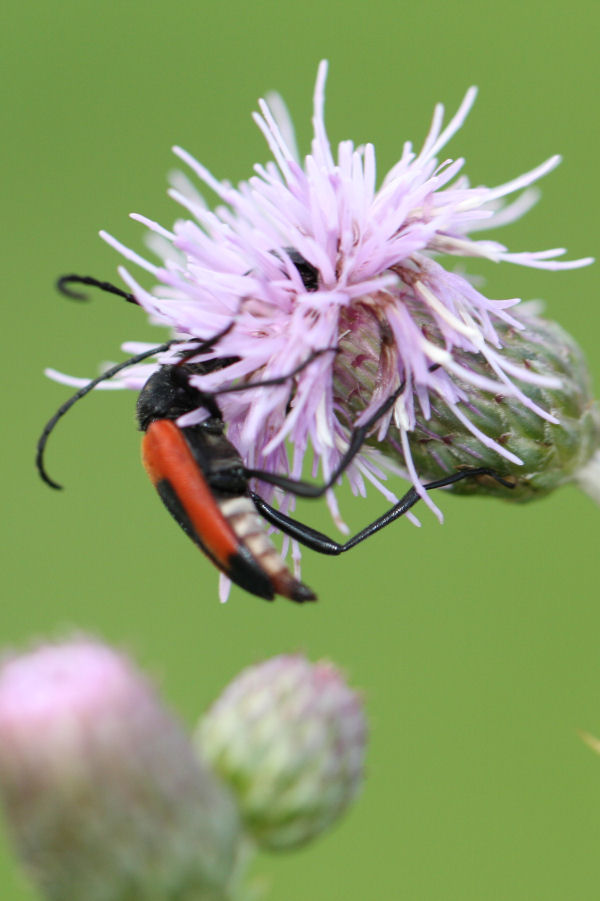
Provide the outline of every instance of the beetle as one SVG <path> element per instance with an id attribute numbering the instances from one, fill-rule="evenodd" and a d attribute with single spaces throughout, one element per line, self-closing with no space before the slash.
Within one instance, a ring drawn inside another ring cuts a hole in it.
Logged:
<path id="1" fill-rule="evenodd" d="M 240 455 L 225 435 L 225 424 L 216 401 L 211 396 L 198 391 L 189 384 L 189 375 L 211 371 L 212 367 L 182 364 L 163 366 L 152 375 L 141 390 L 137 404 L 138 424 L 144 434 L 142 445 L 143 464 L 163 503 L 184 531 L 233 582 L 249 592 L 269 600 L 278 594 L 297 602 L 316 600 L 314 592 L 292 575 L 270 539 L 248 489 L 248 475 Z M 183 427 L 176 425 L 177 418 L 201 406 L 207 410 L 209 416 L 199 424 Z"/>
<path id="2" fill-rule="evenodd" d="M 207 393 L 190 384 L 190 376 L 224 370 L 238 358 L 217 358 L 203 362 L 193 362 L 193 358 L 210 350 L 233 326 L 233 321 L 210 339 L 199 340 L 193 348 L 176 338 L 114 366 L 73 394 L 47 423 L 38 442 L 36 464 L 42 479 L 53 488 L 61 488 L 45 470 L 44 455 L 47 439 L 61 417 L 78 401 L 103 381 L 111 378 L 123 369 L 181 343 L 186 344 L 178 362 L 160 366 L 141 389 L 137 404 L 138 425 L 143 432 L 142 459 L 147 473 L 168 510 L 181 527 L 223 573 L 243 589 L 270 601 L 278 594 L 297 602 L 317 600 L 314 592 L 293 576 L 267 535 L 261 518 L 312 550 L 329 555 L 343 554 L 406 513 L 421 498 L 414 486 L 394 506 L 343 544 L 278 510 L 249 487 L 251 479 L 262 481 L 304 498 L 320 498 L 337 482 L 361 449 L 370 430 L 391 409 L 404 389 L 403 383 L 362 425 L 351 430 L 347 449 L 327 482 L 319 485 L 246 466 L 237 450 L 225 435 L 226 426 L 216 398 L 219 394 L 265 388 L 291 380 L 321 354 L 338 351 L 336 347 L 314 350 L 302 363 L 284 376 L 233 385 Z M 73 282 L 91 285 L 135 303 L 135 297 L 113 285 L 87 276 L 68 275 L 61 278 L 58 285 L 64 294 L 82 300 L 82 296 L 68 287 Z M 428 490 L 445 487 L 463 479 L 487 475 L 510 488 L 510 484 L 488 468 L 474 468 L 454 473 L 424 486 Z M 208 416 L 197 425 L 179 426 L 176 421 L 184 414 L 203 407 Z"/>

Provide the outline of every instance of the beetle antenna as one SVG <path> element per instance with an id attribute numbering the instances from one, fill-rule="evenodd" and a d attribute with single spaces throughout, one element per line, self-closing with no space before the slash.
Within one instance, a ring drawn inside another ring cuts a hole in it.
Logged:
<path id="1" fill-rule="evenodd" d="M 124 369 L 134 365 L 152 356 L 165 352 L 175 344 L 187 343 L 185 339 L 176 338 L 134 356 L 108 369 L 99 376 L 89 382 L 62 404 L 45 426 L 38 441 L 36 456 L 36 466 L 43 481 L 54 489 L 62 489 L 63 486 L 53 480 L 46 471 L 44 460 L 45 449 L 49 437 L 58 422 L 71 408 L 74 404 L 89 393 L 100 383 L 110 379 Z M 86 298 L 64 287 L 66 281 L 78 281 L 127 298 L 132 297 L 132 302 L 136 302 L 132 296 L 109 284 L 100 282 L 92 278 L 70 275 L 61 278 L 58 283 L 59 289 L 69 296 Z M 192 350 L 185 352 L 176 366 L 181 365 L 191 356 L 207 351 L 231 330 L 236 322 L 234 318 L 221 331 L 207 339 L 189 339 L 199 345 Z"/>
<path id="2" fill-rule="evenodd" d="M 37 445 L 36 466 L 43 481 L 54 489 L 62 489 L 63 486 L 53 480 L 48 474 L 45 467 L 44 458 L 45 449 L 49 436 L 58 422 L 71 408 L 75 403 L 85 396 L 103 381 L 108 380 L 121 371 L 150 357 L 168 350 L 173 344 L 180 343 L 180 339 L 173 339 L 161 345 L 136 355 L 110 368 L 81 388 L 64 403 L 59 408 L 45 426 L 43 430 Z"/>
<path id="3" fill-rule="evenodd" d="M 198 346 L 183 352 L 176 366 L 184 366 L 194 358 L 200 354 L 210 351 L 213 347 L 219 341 L 233 329 L 236 321 L 235 316 L 223 329 L 211 337 L 206 339 L 194 338 L 188 340 L 197 342 Z"/>
<path id="4" fill-rule="evenodd" d="M 83 301 L 89 300 L 86 294 L 71 289 L 68 285 L 75 283 L 87 285 L 118 296 L 133 304 L 139 305 L 133 294 L 124 291 L 111 283 L 99 280 L 89 276 L 82 276 L 74 274 L 71 274 L 62 276 L 57 280 L 56 285 L 58 291 L 68 298 Z"/>

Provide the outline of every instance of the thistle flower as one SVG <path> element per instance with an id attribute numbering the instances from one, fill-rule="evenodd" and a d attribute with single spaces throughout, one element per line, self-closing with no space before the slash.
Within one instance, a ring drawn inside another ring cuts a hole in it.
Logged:
<path id="1" fill-rule="evenodd" d="M 246 830 L 260 847 L 271 850 L 289 849 L 312 840 L 337 820 L 353 799 L 361 786 L 366 736 L 366 726 L 360 698 L 347 685 L 339 672 L 329 663 L 310 664 L 304 657 L 283 655 L 246 669 L 228 687 L 201 721 L 197 735 L 197 744 L 201 754 L 232 789 L 238 801 Z"/>
<path id="2" fill-rule="evenodd" d="M 41 646 L 27 654 L 6 660 L 0 669 L 0 792 L 19 853 L 45 898 L 55 901 L 170 901 L 221 901 L 226 898 L 237 851 L 240 818 L 227 789 L 198 761 L 188 737 L 148 683 L 126 658 L 96 641 L 79 639 L 61 644 Z"/>
<path id="3" fill-rule="evenodd" d="M 513 252 L 497 241 L 475 238 L 475 233 L 516 221 L 538 198 L 531 186 L 560 162 L 558 155 L 497 187 L 472 187 L 462 171 L 464 159 L 444 159 L 439 153 L 462 125 L 477 94 L 471 87 L 453 118 L 443 127 L 444 107 L 437 105 L 429 132 L 419 152 L 405 142 L 400 159 L 377 188 L 374 146 L 342 141 L 334 154 L 324 125 L 325 64 L 319 67 L 314 95 L 313 138 L 310 153 L 301 161 L 282 101 L 261 102 L 254 118 L 265 137 L 274 160 L 254 168 L 255 175 L 235 187 L 219 179 L 178 146 L 174 152 L 220 200 L 211 211 L 187 180 L 179 175 L 170 193 L 187 214 L 169 230 L 139 214 L 132 216 L 150 230 L 151 245 L 163 262 L 156 266 L 105 233 L 100 234 L 126 258 L 146 270 L 157 283 L 149 292 L 123 267 L 119 273 L 154 323 L 167 326 L 183 339 L 206 338 L 233 322 L 232 328 L 202 360 L 217 356 L 236 360 L 225 370 L 191 378 L 204 391 L 238 382 L 283 377 L 320 348 L 338 348 L 338 353 L 320 355 L 292 379 L 272 388 L 219 396 L 230 437 L 248 466 L 300 477 L 307 451 L 313 454 L 313 472 L 327 479 L 346 448 L 350 429 L 367 421 L 385 399 L 404 386 L 394 408 L 375 426 L 371 444 L 398 459 L 419 492 L 434 506 L 422 487 L 427 478 L 489 459 L 493 468 L 515 476 L 530 461 L 519 445 L 520 424 L 533 422 L 540 435 L 552 426 L 561 444 L 563 408 L 572 396 L 561 394 L 564 368 L 529 363 L 528 344 L 531 325 L 515 309 L 519 299 L 488 299 L 463 275 L 446 269 L 435 257 L 473 257 L 545 270 L 575 269 L 590 264 L 591 258 L 560 262 L 563 249 Z M 365 478 L 393 502 L 397 498 L 381 484 L 382 458 L 366 446 L 346 472 L 354 493 L 365 493 Z M 422 438 L 446 423 L 451 417 L 458 450 L 450 462 L 425 453 Z M 554 485 L 589 463 L 599 443 L 595 412 L 585 426 L 586 440 L 562 472 L 545 482 Z M 480 409 L 482 397 L 488 406 L 501 396 L 511 408 L 514 442 Z M 151 364 L 122 373 L 120 384 L 137 390 L 159 364 L 176 360 L 176 347 Z M 589 413 L 593 407 L 585 374 L 580 407 Z M 206 414 L 200 409 L 180 419 L 181 426 L 199 421 Z M 588 469 L 587 483 L 596 482 L 596 468 Z M 147 346 L 126 344 L 124 349 L 137 352 Z M 331 491 L 327 500 L 336 515 L 335 500 Z"/>

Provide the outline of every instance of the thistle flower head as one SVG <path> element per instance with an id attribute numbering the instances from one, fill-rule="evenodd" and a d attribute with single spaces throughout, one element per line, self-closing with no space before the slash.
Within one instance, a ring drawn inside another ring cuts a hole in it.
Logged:
<path id="1" fill-rule="evenodd" d="M 300 160 L 282 102 L 260 102 L 255 118 L 274 158 L 265 165 L 256 165 L 253 176 L 236 187 L 218 179 L 181 147 L 174 152 L 220 200 L 212 211 L 186 179 L 179 176 L 170 194 L 186 211 L 170 230 L 140 215 L 133 216 L 150 230 L 152 247 L 163 260 L 156 266 L 103 233 L 103 237 L 128 259 L 149 272 L 156 284 L 149 292 L 124 268 L 120 274 L 155 323 L 166 325 L 184 339 L 206 338 L 233 322 L 231 330 L 202 358 L 225 357 L 236 360 L 227 369 L 191 379 L 206 391 L 234 383 L 285 376 L 322 348 L 338 350 L 320 355 L 291 379 L 270 388 L 219 396 L 230 435 L 247 465 L 299 477 L 308 449 L 326 480 L 347 446 L 349 428 L 362 423 L 400 386 L 404 388 L 393 409 L 376 425 L 374 436 L 381 442 L 393 422 L 404 468 L 420 491 L 422 479 L 413 461 L 410 438 L 419 422 L 429 420 L 433 404 L 444 404 L 478 443 L 519 467 L 520 456 L 478 425 L 469 409 L 471 391 L 508 397 L 542 422 L 556 423 L 558 417 L 531 397 L 538 388 L 557 388 L 558 378 L 513 361 L 504 354 L 504 331 L 524 327 L 512 311 L 519 299 L 487 299 L 465 276 L 444 267 L 438 257 L 474 257 L 552 271 L 586 266 L 592 260 L 559 261 L 564 249 L 512 252 L 495 240 L 476 238 L 478 232 L 510 223 L 527 211 L 538 195 L 531 186 L 560 162 L 558 155 L 497 187 L 472 187 L 462 171 L 465 160 L 444 158 L 443 149 L 463 124 L 477 93 L 470 87 L 456 114 L 444 125 L 444 108 L 437 105 L 428 135 L 418 151 L 407 141 L 397 162 L 377 186 L 375 147 L 343 141 L 333 150 L 324 123 L 325 62 L 320 65 L 315 88 L 311 153 Z M 354 491 L 363 493 L 365 477 L 393 499 L 379 481 L 378 461 L 366 447 L 346 472 Z M 154 369 L 146 365 L 122 375 L 122 384 L 138 389 Z M 186 414 L 181 425 L 199 421 L 206 413 L 202 409 Z M 175 349 L 159 357 L 162 364 L 175 359 Z"/>
<path id="2" fill-rule="evenodd" d="M 147 681 L 123 655 L 93 640 L 77 639 L 61 644 L 47 645 L 5 661 L 0 669 L 0 792 L 19 853 L 45 898 L 56 901 L 131 901 L 142 898 L 159 901 L 220 901 L 226 897 L 240 831 L 237 812 L 229 794 L 197 759 L 190 741 L 175 718 L 166 710 Z"/>
<path id="3" fill-rule="evenodd" d="M 600 407 L 593 397 L 587 364 L 579 345 L 557 323 L 541 318 L 535 304 L 524 304 L 514 315 L 519 319 L 519 329 L 503 322 L 497 325 L 505 366 L 537 373 L 541 384 L 526 386 L 529 405 L 525 406 L 518 394 L 485 391 L 462 381 L 464 398 L 460 405 L 450 404 L 440 397 L 432 397 L 428 418 L 420 417 L 406 440 L 410 457 L 420 478 L 426 482 L 442 479 L 466 467 L 483 467 L 502 477 L 511 486 L 510 490 L 489 475 L 456 482 L 450 490 L 463 494 L 492 495 L 520 502 L 541 498 L 568 481 L 576 481 L 585 491 L 600 503 Z M 385 438 L 386 453 L 403 465 L 406 458 L 401 428 L 392 422 Z M 456 350 L 455 358 L 459 365 L 469 366 L 473 376 L 490 377 L 490 368 L 484 356 Z M 352 370 L 339 373 L 339 387 L 357 380 Z M 350 405 L 360 410 L 366 390 L 361 385 Z M 367 361 L 370 351 L 363 344 L 363 356 Z M 541 417 L 537 410 L 545 410 L 549 416 Z M 503 449 L 505 455 L 499 456 L 497 445 Z M 378 362 L 371 359 L 371 370 Z"/>
<path id="4" fill-rule="evenodd" d="M 238 801 L 246 830 L 262 848 L 274 850 L 288 849 L 305 843 L 323 832 L 339 817 L 355 796 L 361 784 L 366 737 L 366 726 L 360 698 L 347 685 L 339 672 L 329 663 L 310 664 L 304 657 L 283 655 L 244 670 L 228 687 L 203 718 L 198 729 L 198 746 L 201 754 L 232 789 Z"/>

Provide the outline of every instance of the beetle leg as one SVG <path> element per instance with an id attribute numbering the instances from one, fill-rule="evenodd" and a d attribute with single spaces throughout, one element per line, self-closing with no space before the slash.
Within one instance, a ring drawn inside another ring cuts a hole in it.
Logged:
<path id="1" fill-rule="evenodd" d="M 413 506 L 419 501 L 420 497 L 414 486 L 390 509 L 344 543 L 337 542 L 326 535 L 292 518 L 273 507 L 253 491 L 250 496 L 259 512 L 269 523 L 308 548 L 326 555 L 338 555 L 351 549 L 366 539 L 405 514 Z M 509 489 L 513 487 L 510 483 L 488 468 L 478 468 L 458 472 L 422 486 L 427 490 L 446 487 L 464 479 L 485 475 L 490 476 Z"/>
<path id="2" fill-rule="evenodd" d="M 301 497 L 310 498 L 318 498 L 323 496 L 337 481 L 344 472 L 361 449 L 371 428 L 391 409 L 404 390 L 404 381 L 375 411 L 366 423 L 352 430 L 348 447 L 334 471 L 325 484 L 319 485 L 301 480 L 297 480 L 277 474 L 255 469 L 246 468 L 245 473 L 248 478 L 253 477 Z"/>

